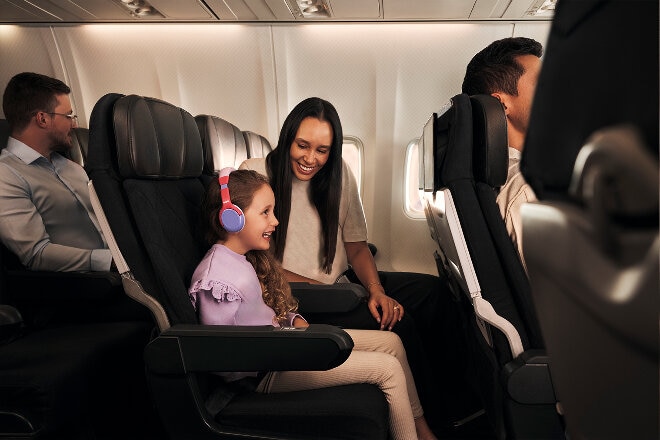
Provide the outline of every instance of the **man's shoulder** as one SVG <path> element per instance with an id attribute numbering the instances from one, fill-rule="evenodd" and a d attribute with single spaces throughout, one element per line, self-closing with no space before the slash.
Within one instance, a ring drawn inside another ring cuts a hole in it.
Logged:
<path id="1" fill-rule="evenodd" d="M 537 200 L 530 185 L 526 181 L 523 175 L 520 171 L 518 164 L 516 162 L 515 166 L 510 167 L 506 182 L 500 189 L 497 199 L 498 203 L 503 202 L 508 205 L 515 201 L 520 200 L 526 202 Z"/>
<path id="2" fill-rule="evenodd" d="M 3 148 L 0 153 L 0 162 L 7 162 L 11 160 L 12 158 L 14 159 L 17 157 L 6 148 Z"/>
<path id="3" fill-rule="evenodd" d="M 53 152 L 51 156 L 51 162 L 57 169 L 62 170 L 62 169 L 79 174 L 83 173 L 86 177 L 86 172 L 82 166 L 78 163 L 72 160 L 62 153 L 57 152 Z"/>
<path id="4" fill-rule="evenodd" d="M 9 171 L 14 174 L 19 173 L 20 175 L 20 169 L 26 165 L 26 164 L 15 155 L 5 149 L 4 148 L 0 154 L 0 176 L 7 175 Z"/>

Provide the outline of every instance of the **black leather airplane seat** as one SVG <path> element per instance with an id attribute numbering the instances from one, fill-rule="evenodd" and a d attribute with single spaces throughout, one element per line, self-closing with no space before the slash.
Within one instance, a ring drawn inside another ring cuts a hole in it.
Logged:
<path id="1" fill-rule="evenodd" d="M 32 273 L 33 277 L 23 269 L 8 269 L 3 258 L 8 254 L 2 251 L 0 258 L 0 339 L 0 439 L 90 439 L 108 440 L 123 438 L 159 439 L 160 435 L 154 424 L 155 418 L 149 401 L 141 355 L 149 339 L 153 325 L 150 321 L 103 321 L 99 314 L 108 315 L 102 310 L 113 304 L 103 300 L 103 294 L 94 290 L 94 285 L 80 277 L 54 273 Z M 35 319 L 31 307 L 25 314 L 26 304 L 47 311 Z M 8 306 L 7 301 L 21 308 Z M 8 281 L 8 273 L 15 275 Z"/>
<path id="2" fill-rule="evenodd" d="M 659 357 L 658 312 L 660 305 L 658 211 L 658 139 L 659 132 L 658 1 L 563 0 L 558 3 L 546 50 L 537 88 L 521 168 L 524 176 L 536 192 L 539 201 L 522 208 L 525 257 L 534 299 L 551 360 L 552 375 L 564 412 L 570 439 L 659 439 Z"/>
<path id="3" fill-rule="evenodd" d="M 269 141 L 264 137 L 258 134 L 251 131 L 243 131 L 244 136 L 248 151 L 249 158 L 255 158 L 266 157 L 273 149 Z"/>
<path id="4" fill-rule="evenodd" d="M 432 237 L 438 245 L 436 252 L 439 272 L 447 278 L 455 294 L 463 306 L 463 320 L 467 333 L 470 373 L 468 379 L 481 397 L 497 438 L 562 439 L 563 433 L 561 421 L 555 410 L 556 401 L 548 369 L 548 363 L 530 295 L 529 285 L 516 250 L 508 235 L 495 200 L 497 190 L 506 180 L 508 158 L 506 120 L 501 104 L 492 96 L 480 95 L 469 97 L 463 94 L 455 97 L 427 122 L 419 144 L 421 161 L 420 188 L 424 190 L 425 211 Z"/>
<path id="5" fill-rule="evenodd" d="M 153 419 L 144 376 L 144 370 L 141 356 L 150 334 L 151 324 L 144 322 L 119 323 L 95 323 L 57 326 L 24 332 L 9 342 L 0 344 L 0 438 L 25 439 L 101 439 L 132 438 L 157 439 L 159 434 L 153 427 Z"/>
<path id="6" fill-rule="evenodd" d="M 91 115 L 88 169 L 97 199 L 94 203 L 99 217 L 107 219 L 107 235 L 113 243 L 113 254 L 128 294 L 150 307 L 159 325 L 159 334 L 144 351 L 147 374 L 156 406 L 170 438 L 218 439 L 247 438 L 292 439 L 325 438 L 383 439 L 388 437 L 387 407 L 382 392 L 372 385 L 362 384 L 291 393 L 261 394 L 232 387 L 211 373 L 217 371 L 323 370 L 344 362 L 352 347 L 352 342 L 346 333 L 336 327 L 313 325 L 304 331 L 286 332 L 269 327 L 201 326 L 186 292 L 192 273 L 208 248 L 200 231 L 201 200 L 211 176 L 203 173 L 204 159 L 200 135 L 193 116 L 182 109 L 160 100 L 132 95 L 108 94 L 98 101 Z M 304 356 L 291 356 L 298 351 Z"/>
<path id="7" fill-rule="evenodd" d="M 65 273 L 29 271 L 22 266 L 16 256 L 0 245 L 0 300 L 4 312 L 13 311 L 13 315 L 3 315 L 3 320 L 18 318 L 9 328 L 4 326 L 0 342 L 0 438 L 25 439 L 101 439 L 130 438 L 159 439 L 159 432 L 155 427 L 144 376 L 142 353 L 149 339 L 153 325 L 148 319 L 133 320 L 128 315 L 116 315 L 117 298 L 125 300 L 118 273 Z M 0 146 L 5 148 L 9 132 L 7 121 L 0 118 Z"/>
<path id="8" fill-rule="evenodd" d="M 9 126 L 7 120 L 5 119 L 0 119 L 0 149 L 2 149 L 6 147 L 7 141 L 10 134 L 9 130 Z"/>

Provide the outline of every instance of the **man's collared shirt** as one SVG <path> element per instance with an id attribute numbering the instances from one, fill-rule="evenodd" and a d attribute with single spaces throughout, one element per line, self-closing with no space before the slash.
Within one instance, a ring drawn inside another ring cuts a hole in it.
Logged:
<path id="1" fill-rule="evenodd" d="M 10 250 L 16 254 L 24 265 L 33 270 L 68 271 L 106 271 L 110 269 L 111 257 L 92 207 L 87 186 L 88 178 L 83 167 L 54 152 L 49 160 L 22 142 L 10 137 L 0 156 L 0 239 Z"/>
<path id="2" fill-rule="evenodd" d="M 505 222 L 506 228 L 519 253 L 524 267 L 525 265 L 524 260 L 522 236 L 522 220 L 520 211 L 523 204 L 536 201 L 536 197 L 530 185 L 525 181 L 520 169 L 520 161 L 522 153 L 518 150 L 508 147 L 509 161 L 507 179 L 505 183 L 501 188 L 497 196 L 496 201 L 500 209 L 501 214 Z"/>

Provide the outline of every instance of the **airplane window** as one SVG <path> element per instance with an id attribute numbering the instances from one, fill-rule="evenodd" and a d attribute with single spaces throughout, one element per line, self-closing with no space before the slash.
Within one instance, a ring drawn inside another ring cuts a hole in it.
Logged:
<path id="1" fill-rule="evenodd" d="M 363 195 L 361 173 L 362 169 L 363 147 L 363 143 L 359 138 L 351 136 L 343 136 L 342 157 L 355 176 L 360 194 L 362 197 Z"/>
<path id="2" fill-rule="evenodd" d="M 419 154 L 418 143 L 419 139 L 414 139 L 407 145 L 404 167 L 404 180 L 405 186 L 404 190 L 405 198 L 405 202 L 404 210 L 407 215 L 412 218 L 425 218 L 424 209 L 420 195 L 419 184 Z"/>

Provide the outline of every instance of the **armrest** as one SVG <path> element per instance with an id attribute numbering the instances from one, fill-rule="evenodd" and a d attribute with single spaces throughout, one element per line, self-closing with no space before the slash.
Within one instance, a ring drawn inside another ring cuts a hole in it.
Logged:
<path id="1" fill-rule="evenodd" d="M 297 298 L 299 302 L 299 309 L 302 314 L 309 313 L 344 313 L 352 310 L 367 299 L 368 295 L 365 289 L 361 285 L 353 283 L 347 283 L 327 285 L 321 284 L 313 284 L 302 282 L 290 282 L 293 296 Z"/>
<path id="2" fill-rule="evenodd" d="M 12 300 L 22 303 L 57 304 L 68 301 L 97 301 L 111 298 L 119 293 L 124 294 L 120 274 L 115 272 L 66 272 L 44 271 L 32 271 L 23 266 L 16 255 L 0 243 L 0 259 L 7 285 L 7 291 L 13 294 Z"/>
<path id="3" fill-rule="evenodd" d="M 19 311 L 11 305 L 0 304 L 0 345 L 2 345 L 10 342 L 21 334 L 23 327 L 23 319 Z"/>
<path id="4" fill-rule="evenodd" d="M 22 302 L 54 303 L 59 304 L 68 301 L 94 301 L 108 299 L 116 296 L 118 292 L 123 295 L 123 291 L 120 274 L 115 272 L 66 272 L 32 271 L 25 269 L 6 269 L 7 292 L 13 292 L 13 299 Z"/>
<path id="5" fill-rule="evenodd" d="M 527 350 L 505 365 L 503 369 L 503 378 L 506 389 L 511 398 L 520 403 L 525 404 L 553 404 L 557 402 L 550 374 L 549 365 L 549 359 L 544 350 Z"/>
<path id="6" fill-rule="evenodd" d="M 181 325 L 174 326 L 164 331 L 145 348 L 145 360 L 148 370 L 157 374 L 183 374 L 191 372 L 244 371 L 327 370 L 342 364 L 349 355 L 353 347 L 353 341 L 347 333 L 337 327 L 319 324 L 313 324 L 304 329 L 282 328 L 275 328 L 271 326 L 227 326 Z"/>

